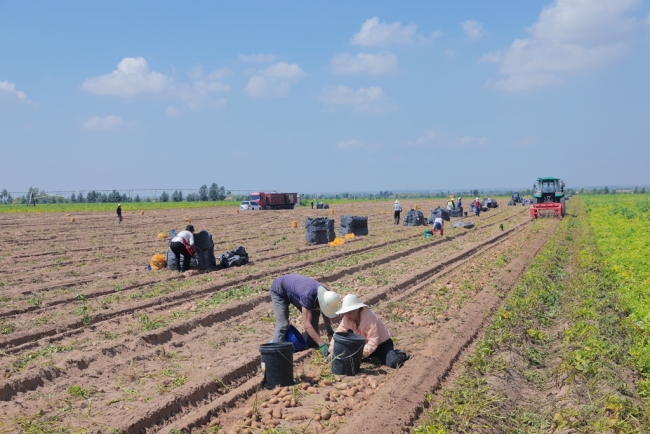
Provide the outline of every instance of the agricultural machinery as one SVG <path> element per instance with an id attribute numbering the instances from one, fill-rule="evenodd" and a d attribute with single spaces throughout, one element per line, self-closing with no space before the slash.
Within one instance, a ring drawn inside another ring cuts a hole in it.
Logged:
<path id="1" fill-rule="evenodd" d="M 508 203 L 507 205 L 509 206 L 513 206 L 518 204 L 521 202 L 521 198 L 518 191 L 516 191 L 512 193 L 511 199 Z"/>
<path id="2" fill-rule="evenodd" d="M 533 187 L 534 192 L 533 197 L 536 202 L 531 205 L 530 210 L 530 214 L 531 218 L 546 217 L 556 217 L 561 219 L 565 214 L 566 210 L 564 189 L 565 185 L 564 181 L 553 177 L 546 177 L 542 178 L 538 178 L 536 183 Z"/>

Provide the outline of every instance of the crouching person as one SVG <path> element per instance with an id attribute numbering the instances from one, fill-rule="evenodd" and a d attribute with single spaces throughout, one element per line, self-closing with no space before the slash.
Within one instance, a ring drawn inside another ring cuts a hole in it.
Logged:
<path id="1" fill-rule="evenodd" d="M 392 368 L 396 368 L 403 365 L 405 361 L 409 359 L 410 355 L 402 351 L 394 349 L 394 345 L 389 332 L 384 323 L 372 311 L 368 306 L 362 303 L 356 295 L 348 294 L 342 299 L 342 308 L 335 313 L 338 315 L 343 315 L 343 319 L 337 328 L 335 332 L 351 332 L 357 334 L 366 338 L 366 343 L 363 349 L 363 354 L 362 358 L 376 357 L 380 360 L 382 364 Z M 330 354 L 328 361 L 332 360 L 334 354 Z M 334 343 L 332 338 L 330 346 L 333 348 Z"/>
<path id="2" fill-rule="evenodd" d="M 294 305 L 301 313 L 304 328 L 307 333 L 307 344 L 311 347 L 318 347 L 323 356 L 328 355 L 328 344 L 320 338 L 318 330 L 319 318 L 322 314 L 329 338 L 334 334 L 331 324 L 331 318 L 336 316 L 336 311 L 340 300 L 337 293 L 328 290 L 317 281 L 306 276 L 295 274 L 287 274 L 279 277 L 273 281 L 270 292 L 274 314 L 276 319 L 275 329 L 272 343 L 284 342 L 290 325 L 289 318 L 289 306 Z"/>

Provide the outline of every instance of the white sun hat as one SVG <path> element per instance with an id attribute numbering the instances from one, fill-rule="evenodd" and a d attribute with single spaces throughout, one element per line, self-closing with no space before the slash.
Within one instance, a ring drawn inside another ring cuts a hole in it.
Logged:
<path id="1" fill-rule="evenodd" d="M 342 306 L 340 310 L 335 313 L 338 315 L 342 314 L 364 307 L 368 307 L 366 304 L 362 303 L 356 295 L 352 294 L 348 294 L 343 298 L 342 302 Z"/>
<path id="2" fill-rule="evenodd" d="M 328 291 L 325 287 L 319 285 L 318 290 L 318 295 L 317 295 L 320 307 L 322 313 L 329 318 L 334 318 L 336 315 L 336 310 L 338 306 L 340 301 L 340 297 L 337 293 L 332 291 Z"/>
<path id="3" fill-rule="evenodd" d="M 400 201 L 396 199 L 395 201 L 395 205 L 396 204 L 400 203 Z"/>

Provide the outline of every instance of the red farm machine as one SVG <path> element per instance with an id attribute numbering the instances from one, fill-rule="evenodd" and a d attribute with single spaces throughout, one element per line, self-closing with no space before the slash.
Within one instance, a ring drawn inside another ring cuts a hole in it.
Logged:
<path id="1" fill-rule="evenodd" d="M 565 183 L 560 179 L 552 177 L 546 177 L 542 178 L 538 178 L 536 183 L 533 188 L 534 192 L 533 196 L 536 203 L 533 203 L 530 208 L 530 214 L 531 218 L 546 217 L 554 217 L 562 219 L 566 212 L 565 196 L 564 191 Z"/>
<path id="2" fill-rule="evenodd" d="M 284 193 L 254 192 L 250 192 L 248 200 L 250 201 L 258 203 L 263 210 L 293 209 L 297 202 L 297 193 Z"/>

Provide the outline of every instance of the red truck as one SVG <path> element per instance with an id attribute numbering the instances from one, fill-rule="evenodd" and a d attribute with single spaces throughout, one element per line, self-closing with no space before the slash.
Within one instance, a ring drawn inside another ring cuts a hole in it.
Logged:
<path id="1" fill-rule="evenodd" d="M 250 192 L 248 200 L 252 202 L 256 202 L 264 210 L 287 209 L 293 209 L 297 202 L 297 193 L 278 193 L 256 192 Z"/>

